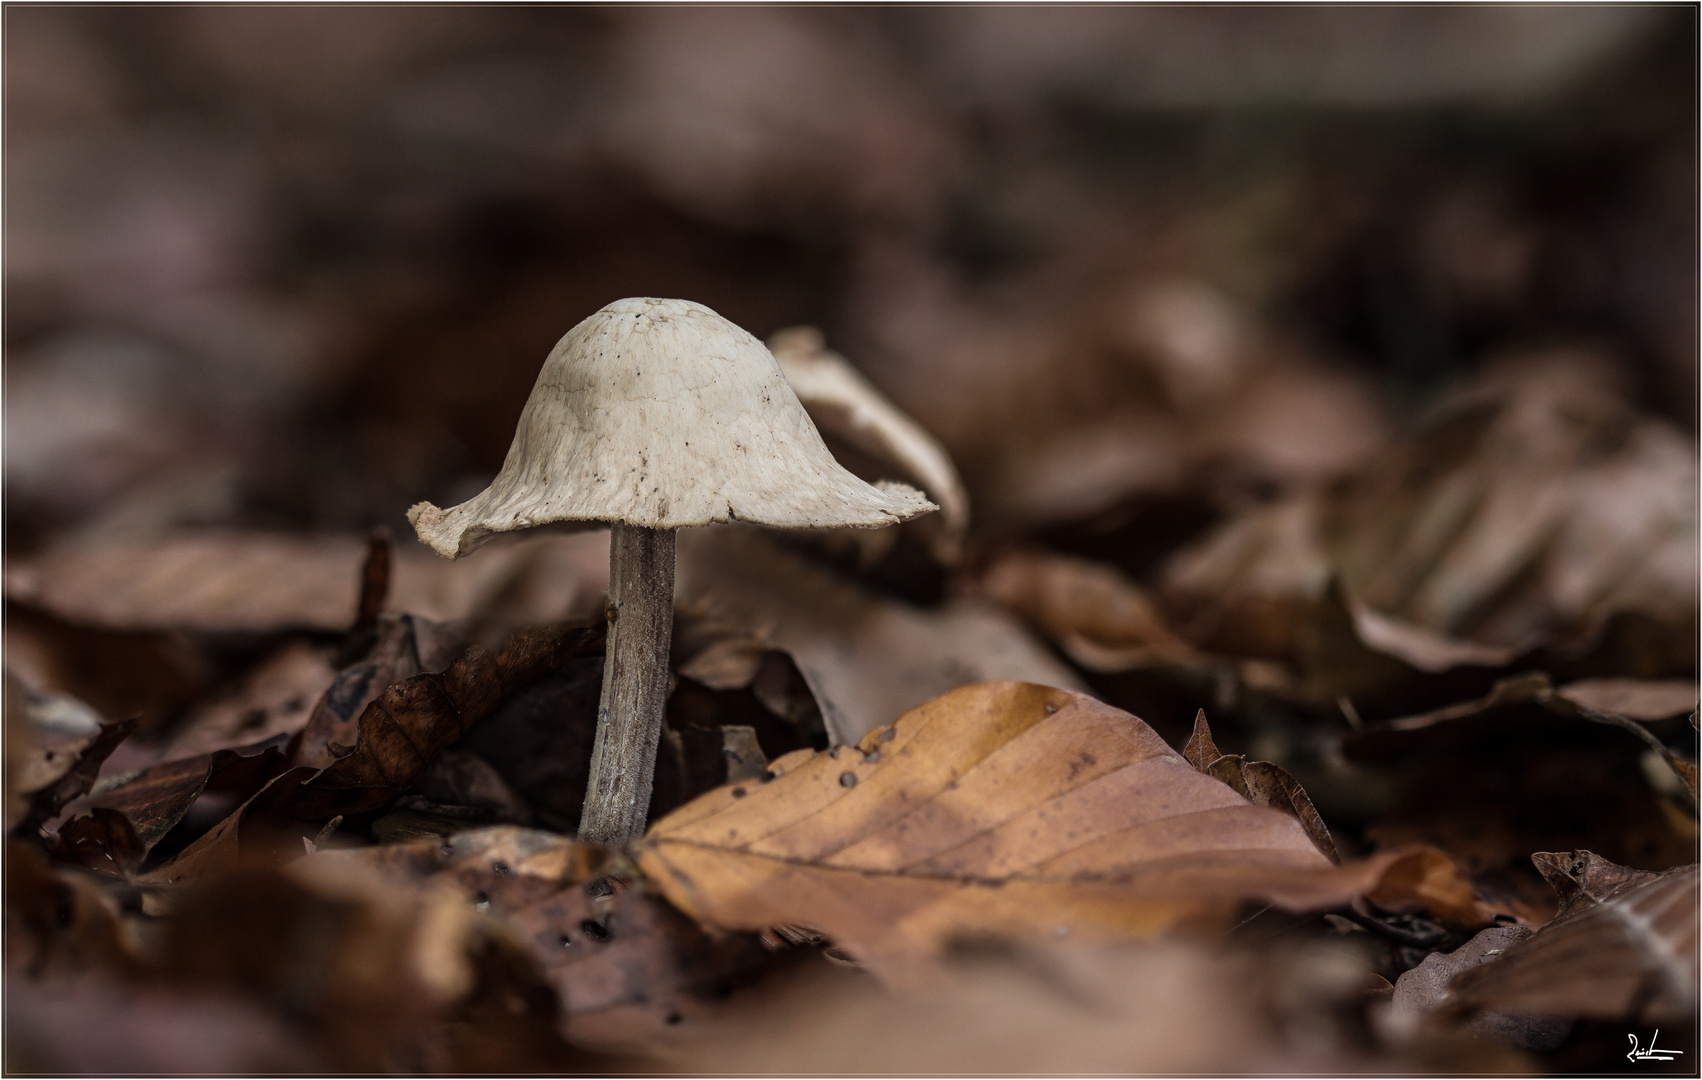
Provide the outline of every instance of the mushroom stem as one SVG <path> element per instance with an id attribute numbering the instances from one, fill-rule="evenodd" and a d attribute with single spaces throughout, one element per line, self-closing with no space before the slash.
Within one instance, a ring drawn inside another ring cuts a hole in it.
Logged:
<path id="1" fill-rule="evenodd" d="M 609 626 L 597 726 L 579 832 L 580 840 L 616 846 L 641 836 L 645 827 L 669 682 L 668 661 L 672 630 L 676 540 L 675 530 L 650 528 L 615 522 L 611 532 Z"/>

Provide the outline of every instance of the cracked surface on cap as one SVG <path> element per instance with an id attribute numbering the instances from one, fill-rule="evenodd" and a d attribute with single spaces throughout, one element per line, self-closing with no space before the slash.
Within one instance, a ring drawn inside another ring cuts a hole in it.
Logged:
<path id="1" fill-rule="evenodd" d="M 470 553 L 495 534 L 563 521 L 619 522 L 668 529 L 739 520 L 786 528 L 881 527 L 936 509 L 920 492 L 899 483 L 866 484 L 835 461 L 767 348 L 755 337 L 701 304 L 673 299 L 633 298 L 609 304 L 567 332 L 545 360 L 500 473 L 484 492 L 447 511 L 422 501 L 407 514 L 421 541 L 451 560 Z"/>

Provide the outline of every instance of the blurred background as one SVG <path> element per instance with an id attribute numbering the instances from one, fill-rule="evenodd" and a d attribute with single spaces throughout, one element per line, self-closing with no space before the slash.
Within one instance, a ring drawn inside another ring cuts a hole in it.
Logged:
<path id="1" fill-rule="evenodd" d="M 1695 12 L 1681 7 L 606 8 L 9 7 L 6 18 L 5 550 L 26 553 L 71 530 L 144 531 L 207 522 L 301 531 L 397 526 L 413 501 L 458 502 L 495 473 L 542 358 L 562 332 L 604 303 L 628 295 L 684 296 L 706 303 L 759 336 L 808 323 L 949 449 L 973 496 L 975 542 L 1044 534 L 1135 572 L 1240 506 L 1351 469 L 1443 394 L 1511 353 L 1585 353 L 1625 399 L 1694 437 L 1696 406 Z"/>

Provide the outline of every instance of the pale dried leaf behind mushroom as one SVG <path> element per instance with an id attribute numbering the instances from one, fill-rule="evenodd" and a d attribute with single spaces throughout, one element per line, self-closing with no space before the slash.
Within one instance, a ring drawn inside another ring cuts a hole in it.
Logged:
<path id="1" fill-rule="evenodd" d="M 7 598 L 45 610 L 66 621 L 113 629 L 175 629 L 210 632 L 269 632 L 293 628 L 342 632 L 356 621 L 367 540 L 353 535 L 304 537 L 210 530 L 143 540 L 113 540 L 58 547 L 8 565 L 4 579 Z M 388 610 L 412 613 L 439 621 L 470 619 L 490 624 L 499 632 L 516 626 L 579 618 L 600 610 L 607 583 L 607 536 L 600 532 L 574 536 L 528 536 L 465 565 L 448 564 L 408 541 L 394 551 Z"/>
<path id="2" fill-rule="evenodd" d="M 909 709 L 958 686 L 991 679 L 1017 679 L 1081 689 L 1080 679 L 1052 657 L 1011 617 L 984 601 L 961 600 L 930 610 L 880 596 L 784 548 L 758 530 L 728 528 L 686 531 L 680 538 L 676 602 L 682 612 L 720 624 L 739 639 L 755 638 L 790 655 L 816 698 L 833 742 L 851 743 Z"/>
<path id="3" fill-rule="evenodd" d="M 969 522 L 969 496 L 953 463 L 942 446 L 916 422 L 901 412 L 839 354 L 827 349 L 821 332 L 813 327 L 796 327 L 776 332 L 769 344 L 789 383 L 820 430 L 839 437 L 881 461 L 895 465 L 941 507 L 938 515 L 919 521 L 918 527 L 933 530 L 932 547 L 936 559 L 951 566 L 961 558 L 963 538 Z"/>

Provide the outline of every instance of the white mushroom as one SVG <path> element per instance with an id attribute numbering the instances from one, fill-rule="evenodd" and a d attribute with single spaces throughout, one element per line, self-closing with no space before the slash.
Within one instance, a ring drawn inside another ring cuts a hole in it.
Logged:
<path id="1" fill-rule="evenodd" d="M 667 690 L 676 528 L 739 520 L 787 528 L 882 527 L 937 509 L 920 492 L 899 483 L 866 484 L 836 463 L 770 353 L 757 338 L 702 305 L 683 300 L 631 298 L 608 305 L 568 331 L 545 360 L 500 473 L 485 491 L 448 511 L 422 502 L 407 514 L 421 541 L 448 559 L 468 554 L 495 535 L 558 522 L 611 523 L 609 637 L 598 725 L 580 831 L 581 839 L 612 844 L 636 838 L 644 828 Z"/>

